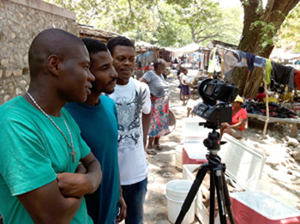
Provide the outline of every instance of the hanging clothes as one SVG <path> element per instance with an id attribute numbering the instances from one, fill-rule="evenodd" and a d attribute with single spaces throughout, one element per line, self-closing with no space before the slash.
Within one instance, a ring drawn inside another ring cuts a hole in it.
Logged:
<path id="1" fill-rule="evenodd" d="M 238 62 L 241 62 L 243 58 L 243 54 L 244 52 L 240 50 L 232 50 L 235 54 L 238 59 Z"/>
<path id="2" fill-rule="evenodd" d="M 254 66 L 261 67 L 265 67 L 266 63 L 266 58 L 263 58 L 259 56 L 255 56 L 254 62 Z"/>
<path id="3" fill-rule="evenodd" d="M 233 70 L 234 66 L 235 68 L 238 62 L 238 59 L 234 53 L 235 52 L 229 51 L 227 52 L 226 52 L 224 56 L 223 71 L 224 75 L 228 73 L 229 71 Z"/>
<path id="4" fill-rule="evenodd" d="M 208 68 L 208 73 L 221 72 L 221 61 L 219 53 L 217 49 L 215 48 L 214 48 L 210 55 L 209 67 Z"/>
<path id="5" fill-rule="evenodd" d="M 141 61 L 141 65 L 143 68 L 147 65 L 146 62 L 146 54 L 145 53 L 141 55 L 140 60 Z"/>
<path id="6" fill-rule="evenodd" d="M 210 51 L 206 51 L 202 52 L 204 53 L 204 63 L 205 61 L 204 65 L 204 69 L 207 70 L 208 69 L 209 55 Z"/>
<path id="7" fill-rule="evenodd" d="M 271 80 L 271 90 L 274 91 L 281 93 L 285 92 L 284 91 L 285 86 L 288 85 L 289 91 L 290 91 L 293 89 L 294 85 L 293 86 L 294 80 L 295 71 L 293 67 L 281 65 L 281 64 L 271 61 L 272 65 Z"/>
<path id="8" fill-rule="evenodd" d="M 269 84 L 271 83 L 271 76 L 272 66 L 271 61 L 270 59 L 266 59 L 265 70 L 266 79 L 266 83 Z"/>
<path id="9" fill-rule="evenodd" d="M 245 58 L 243 58 L 243 52 L 239 50 L 229 50 L 229 51 L 225 53 L 224 58 L 223 68 L 223 72 L 225 79 L 225 80 L 230 81 L 231 77 L 234 67 L 243 67 L 247 66 L 247 62 Z"/>
<path id="10" fill-rule="evenodd" d="M 199 68 L 200 69 L 204 70 L 205 65 L 204 67 L 205 63 L 205 55 L 201 53 L 202 54 L 199 54 L 200 59 Z"/>
<path id="11" fill-rule="evenodd" d="M 138 63 L 138 68 L 139 68 L 143 67 L 141 65 L 140 57 L 141 58 L 139 54 L 136 58 L 136 62 Z"/>
<path id="12" fill-rule="evenodd" d="M 254 67 L 254 63 L 255 55 L 251 53 L 246 53 L 247 64 L 248 66 L 249 71 L 253 72 Z"/>
<path id="13" fill-rule="evenodd" d="M 151 65 L 152 62 L 154 62 L 154 52 L 152 51 L 148 52 L 147 51 L 146 60 L 146 65 Z"/>

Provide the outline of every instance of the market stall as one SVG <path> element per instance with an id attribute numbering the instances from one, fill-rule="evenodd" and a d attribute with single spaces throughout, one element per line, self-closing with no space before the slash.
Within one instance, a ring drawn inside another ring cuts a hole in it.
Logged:
<path id="1" fill-rule="evenodd" d="M 293 101 L 292 93 L 295 83 L 300 90 L 300 72 L 292 66 L 286 66 L 262 57 L 240 51 L 230 50 L 225 53 L 222 71 L 225 75 L 225 79 L 230 81 L 231 74 L 234 67 L 247 67 L 248 65 L 249 71 L 247 77 L 246 84 L 244 92 L 245 92 L 248 86 L 248 81 L 255 66 L 263 69 L 264 73 L 264 78 L 263 78 L 265 93 L 265 101 L 264 108 L 257 108 L 259 111 L 252 114 L 253 108 L 247 109 L 249 117 L 265 121 L 265 127 L 263 133 L 263 137 L 265 137 L 268 123 L 272 122 L 288 124 L 292 124 L 292 136 L 296 136 L 297 125 L 300 121 L 292 109 L 287 108 L 279 104 L 283 101 Z M 269 93 L 267 84 L 272 92 L 281 94 L 281 101 L 277 100 L 270 103 L 269 98 Z M 260 105 L 251 105 L 257 107 Z M 265 119 L 262 118 L 264 115 Z"/>
<path id="2" fill-rule="evenodd" d="M 137 79 L 141 77 L 145 72 L 151 69 L 153 69 L 153 67 L 151 67 L 151 63 L 152 63 L 159 58 L 163 58 L 167 63 L 167 67 L 171 65 L 171 62 L 173 49 L 150 44 L 143 41 L 140 41 L 135 43 L 135 47 L 136 53 L 137 59 L 136 57 L 137 64 L 136 69 Z"/>
<path id="3" fill-rule="evenodd" d="M 202 70 L 206 70 L 208 66 L 208 58 L 210 51 L 210 49 L 206 47 L 201 46 L 195 43 L 191 43 L 181 48 L 175 50 L 174 53 L 174 58 L 175 60 L 175 57 L 177 62 L 182 64 L 186 67 L 188 63 L 190 65 L 192 69 L 197 68 Z M 194 67 L 192 62 L 195 62 L 196 66 L 194 64 Z"/>

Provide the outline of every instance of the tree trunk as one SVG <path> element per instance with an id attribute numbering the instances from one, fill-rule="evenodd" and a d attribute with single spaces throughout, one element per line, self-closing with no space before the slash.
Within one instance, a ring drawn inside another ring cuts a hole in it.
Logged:
<path id="1" fill-rule="evenodd" d="M 241 0 L 244 10 L 244 26 L 241 40 L 239 44 L 238 48 L 244 52 L 249 52 L 255 55 L 258 55 L 262 57 L 268 58 L 274 47 L 271 40 L 276 34 L 281 25 L 290 11 L 290 10 L 294 8 L 300 0 L 278 1 L 280 0 L 269 0 L 265 9 L 263 9 L 260 0 Z M 235 68 L 230 81 L 234 83 L 240 90 L 240 94 L 248 98 L 253 98 L 257 93 L 258 88 L 263 78 L 263 69 L 255 68 L 251 74 L 248 82 L 247 91 L 243 93 L 247 79 L 248 68 Z M 269 26 L 272 28 L 265 28 Z"/>

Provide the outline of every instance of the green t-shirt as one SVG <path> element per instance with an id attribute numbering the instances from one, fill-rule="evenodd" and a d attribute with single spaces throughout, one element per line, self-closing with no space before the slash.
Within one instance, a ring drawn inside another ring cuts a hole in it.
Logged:
<path id="1" fill-rule="evenodd" d="M 90 149 L 82 139 L 80 135 L 80 130 L 76 123 L 66 110 L 62 109 L 61 113 L 65 119 L 68 125 L 72 135 L 74 146 L 76 153 L 77 151 L 75 164 L 71 155 L 72 151 L 59 131 L 49 119 L 40 111 L 34 107 L 23 97 L 19 96 L 0 106 L 0 206 L 0 214 L 3 216 L 4 224 L 30 224 L 34 222 L 16 196 L 31 191 L 47 184 L 55 180 L 57 176 L 57 173 L 68 172 L 74 173 L 78 165 L 79 160 L 85 157 L 90 153 Z M 87 214 L 85 200 L 83 199 L 82 203 L 71 224 L 83 224 L 92 223 L 91 219 Z M 70 144 L 71 142 L 70 137 L 64 121 L 62 117 L 56 117 L 50 116 L 63 132 Z"/>

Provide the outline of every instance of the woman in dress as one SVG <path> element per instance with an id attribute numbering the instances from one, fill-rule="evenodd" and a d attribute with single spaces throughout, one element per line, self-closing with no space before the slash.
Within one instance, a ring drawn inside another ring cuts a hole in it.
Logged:
<path id="1" fill-rule="evenodd" d="M 147 154 L 156 154 L 156 152 L 152 149 L 161 150 L 159 143 L 160 137 L 170 132 L 169 129 L 169 86 L 168 82 L 164 78 L 162 74 L 165 72 L 166 67 L 166 63 L 164 59 L 159 59 L 154 62 L 154 70 L 149 71 L 144 74 L 140 81 L 147 83 L 149 87 L 151 95 L 152 109 L 152 118 L 149 132 L 149 136 L 147 150 Z"/>
<path id="2" fill-rule="evenodd" d="M 188 101 L 189 100 L 191 95 L 190 86 L 192 86 L 192 84 L 189 80 L 187 76 L 188 70 L 185 68 L 183 68 L 183 72 L 181 78 L 181 84 L 182 82 L 181 90 L 181 94 L 183 98 L 183 105 L 186 105 Z"/>

